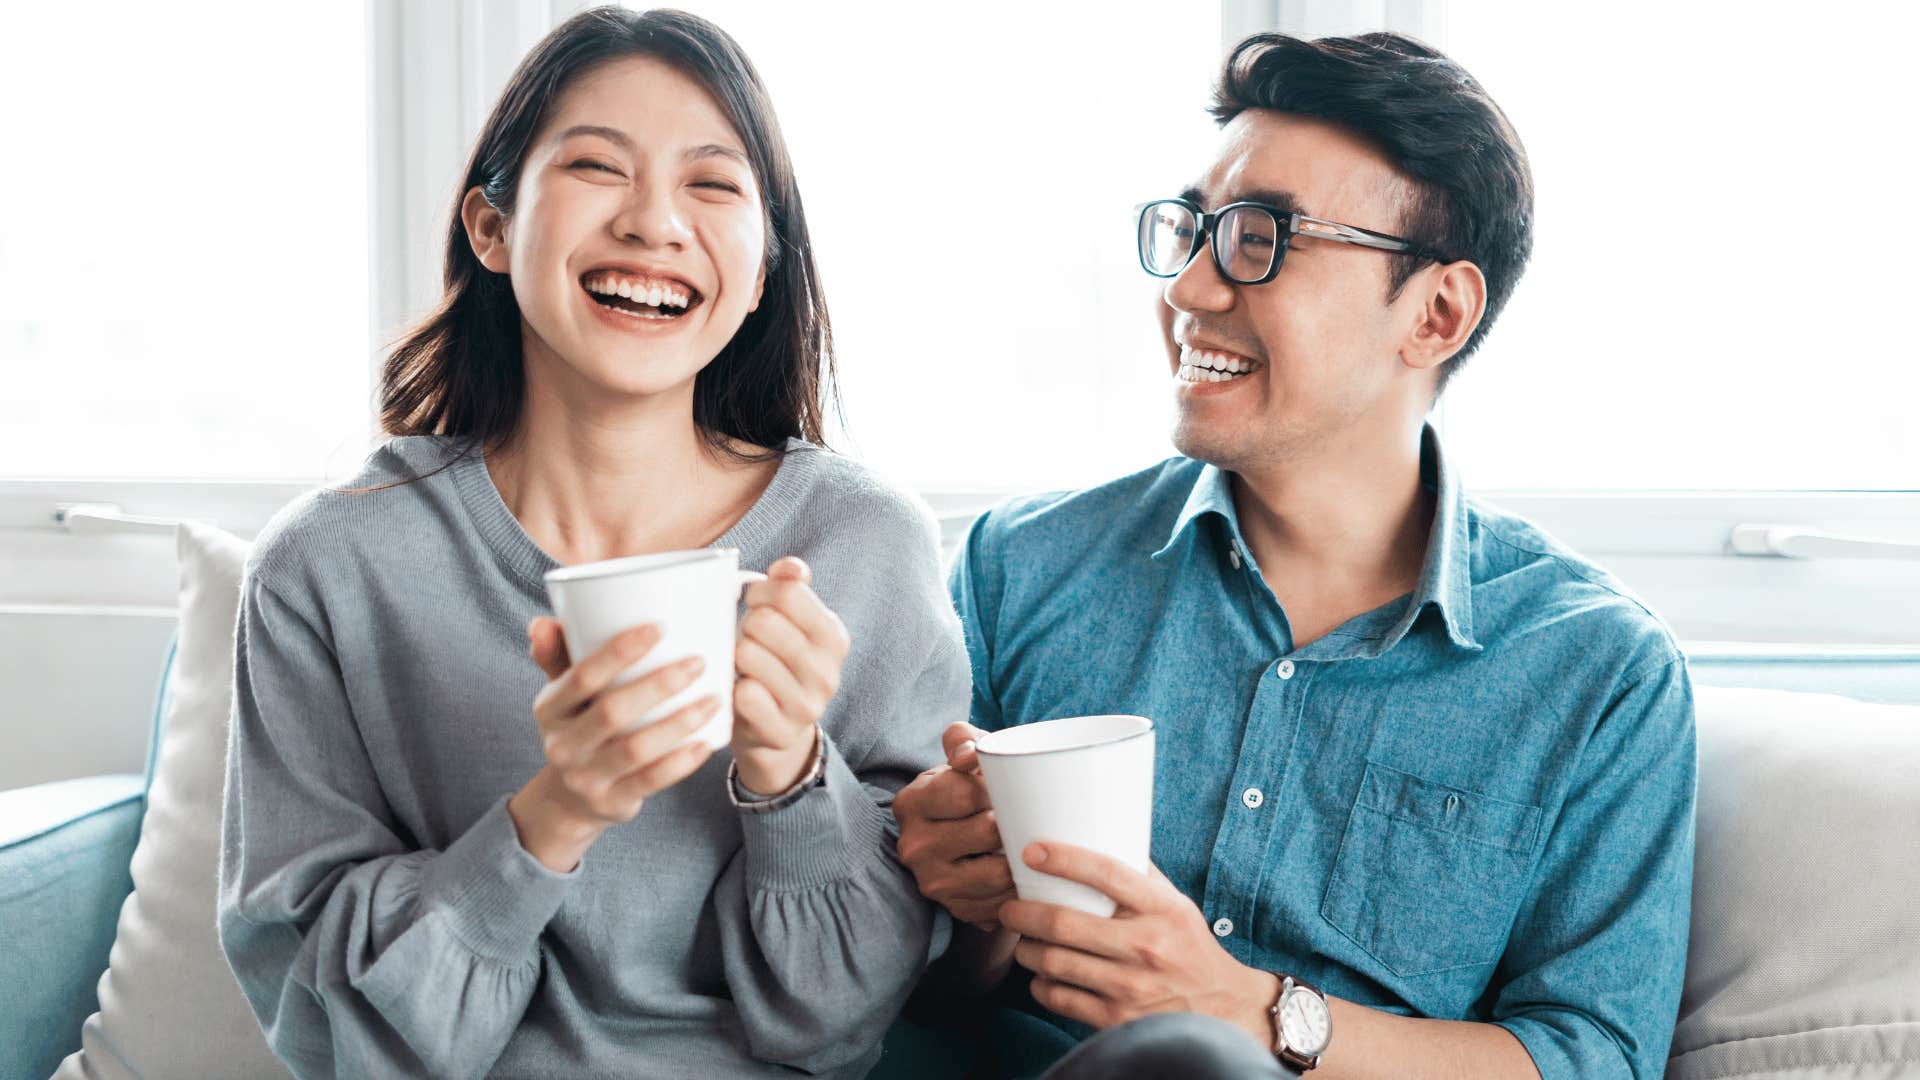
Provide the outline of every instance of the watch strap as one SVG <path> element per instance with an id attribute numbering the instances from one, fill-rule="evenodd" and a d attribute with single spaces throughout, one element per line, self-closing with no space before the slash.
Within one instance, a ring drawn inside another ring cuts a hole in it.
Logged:
<path id="1" fill-rule="evenodd" d="M 1273 1033 L 1272 1052 L 1282 1064 L 1302 1074 L 1317 1067 L 1320 1061 L 1320 1055 L 1305 1056 L 1286 1044 L 1280 1017 L 1281 1007 L 1290 990 L 1296 989 L 1308 992 L 1325 1002 L 1325 995 L 1317 988 L 1303 980 L 1292 976 L 1275 973 L 1280 981 L 1280 988 L 1269 1010 Z"/>

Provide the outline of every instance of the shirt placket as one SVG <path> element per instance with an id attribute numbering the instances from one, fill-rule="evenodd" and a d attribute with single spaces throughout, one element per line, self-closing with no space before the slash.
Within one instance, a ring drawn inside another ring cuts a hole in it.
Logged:
<path id="1" fill-rule="evenodd" d="M 1229 954 L 1242 963 L 1252 963 L 1256 951 L 1253 937 L 1265 855 L 1277 817 L 1283 812 L 1293 748 L 1314 665 L 1281 655 L 1263 664 L 1245 719 L 1229 792 L 1210 856 L 1202 909 L 1216 937 Z M 1235 540 L 1229 539 L 1229 562 L 1242 579 L 1241 595 L 1274 639 L 1290 647 L 1278 605 Z"/>

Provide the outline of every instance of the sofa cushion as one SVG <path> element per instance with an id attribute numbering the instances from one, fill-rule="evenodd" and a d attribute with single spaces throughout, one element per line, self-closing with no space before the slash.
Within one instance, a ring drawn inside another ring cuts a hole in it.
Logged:
<path id="1" fill-rule="evenodd" d="M 1691 936 L 1685 986 L 1667 1074 L 1670 1080 L 1920 1076 L 1920 903 L 1920 749 L 1920 707 L 1869 704 L 1831 695 L 1702 686 L 1697 689 L 1699 790 Z"/>
<path id="2" fill-rule="evenodd" d="M 116 913 L 133 886 L 127 868 L 138 838 L 145 782 L 139 774 L 117 774 L 60 781 L 0 793 L 0 1077 L 46 1077 L 78 1043 L 82 1021 L 97 1008 L 96 984 L 108 961 Z"/>
<path id="3" fill-rule="evenodd" d="M 287 1076 L 288 1072 L 272 1055 L 220 949 L 216 936 L 215 911 L 222 795 L 233 669 L 233 639 L 242 570 L 250 545 L 214 528 L 186 523 L 177 538 L 181 582 L 178 650 L 168 684 L 169 710 L 158 738 L 144 820 L 131 863 L 134 890 L 122 907 L 107 970 L 99 982 L 99 1009 L 81 1028 L 81 1049 L 63 1061 L 56 1077 L 190 1076 L 200 1078 Z"/>

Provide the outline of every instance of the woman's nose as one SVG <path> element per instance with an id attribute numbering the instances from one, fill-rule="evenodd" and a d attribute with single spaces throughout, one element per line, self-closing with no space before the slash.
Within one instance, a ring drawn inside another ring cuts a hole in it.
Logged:
<path id="1" fill-rule="evenodd" d="M 654 182 L 634 185 L 610 225 L 618 239 L 636 242 L 647 247 L 683 247 L 691 236 L 691 231 L 687 221 L 672 196 L 672 187 Z"/>

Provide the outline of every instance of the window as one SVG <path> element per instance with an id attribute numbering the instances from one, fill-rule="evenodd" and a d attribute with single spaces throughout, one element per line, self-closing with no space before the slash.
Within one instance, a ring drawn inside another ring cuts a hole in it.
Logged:
<path id="1" fill-rule="evenodd" d="M 1571 11 L 1513 1 L 1447 4 L 1439 45 L 1467 67 L 1505 108 L 1529 150 L 1537 186 L 1536 256 L 1505 314 L 1444 400 L 1448 439 L 1472 483 L 1493 488 L 1791 490 L 1920 488 L 1920 350 L 1906 329 L 1920 223 L 1908 210 L 1911 79 L 1906 52 L 1920 26 L 1920 11 L 1905 5 L 1875 5 L 1867 18 L 1782 18 L 1735 3 L 1596 5 Z"/>
<path id="2" fill-rule="evenodd" d="M 835 441 L 922 490 L 1030 490 L 1096 483 L 1171 455 L 1166 359 L 1154 318 L 1157 283 L 1138 270 L 1129 213 L 1137 202 L 1178 192 L 1213 149 L 1216 128 L 1204 111 L 1221 52 L 1221 16 L 1217 6 L 1139 2 L 1063 5 L 995 0 L 960 5 L 819 5 L 689 0 L 677 5 L 711 19 L 740 41 L 769 86 L 796 165 L 834 324 L 850 436 Z"/>
<path id="3" fill-rule="evenodd" d="M 0 178 L 0 356 L 7 384 L 0 394 L 0 474 L 11 477 L 319 477 L 337 455 L 360 460 L 369 423 L 365 12 L 359 4 L 247 5 L 41 4 L 9 8 L 0 38 L 0 97 L 7 105 L 8 164 Z"/>

